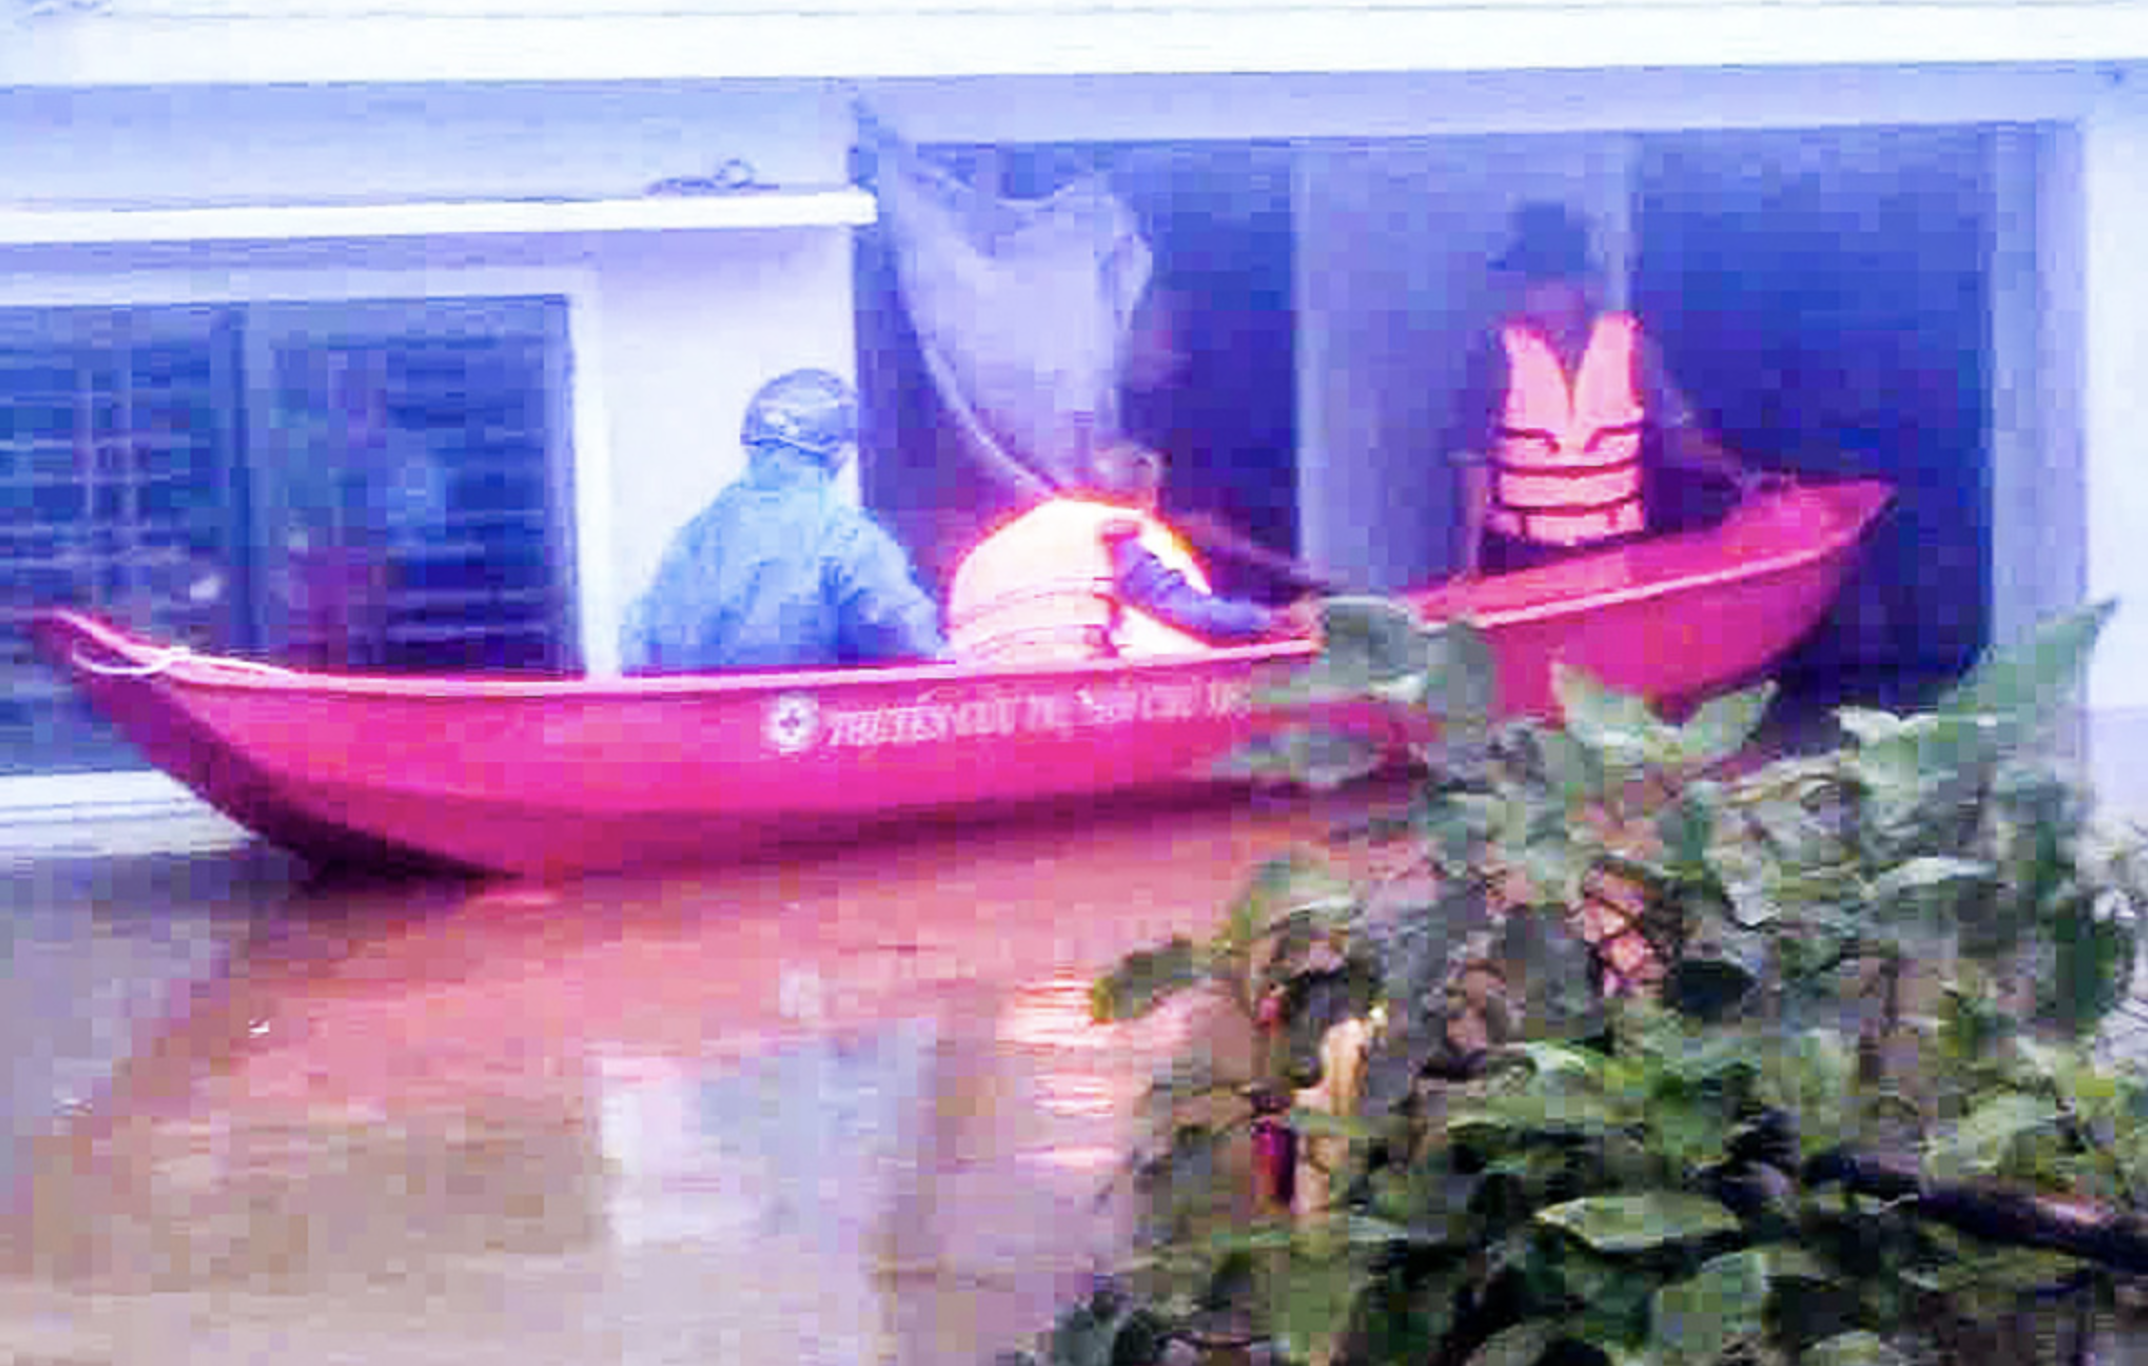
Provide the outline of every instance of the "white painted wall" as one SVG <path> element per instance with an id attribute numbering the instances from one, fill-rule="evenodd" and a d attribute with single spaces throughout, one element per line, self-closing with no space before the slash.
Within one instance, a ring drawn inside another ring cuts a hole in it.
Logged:
<path id="1" fill-rule="evenodd" d="M 1385 592 L 1447 574 L 1458 561 L 1458 477 L 1445 449 L 1468 346 L 1495 323 L 1500 301 L 1485 264 L 1502 250 L 1512 209 L 1531 198 L 1562 201 L 1590 216 L 1612 303 L 1622 303 L 1629 255 L 1630 142 L 1623 135 L 1549 135 L 1302 148 L 1294 204 L 1298 229 L 1300 550 L 1311 560 Z"/>
<path id="2" fill-rule="evenodd" d="M 12 26 L 0 16 L 0 85 L 112 85 L 347 82 L 871 78 L 1005 73 L 1099 75 L 1150 73 L 1768 69 L 1823 64 L 2087 62 L 2148 59 L 2148 6 L 2104 0 L 1901 2 L 1881 0 L 1640 4 L 1606 0 L 1499 3 L 1207 0 L 1175 4 L 1054 0 L 845 0 L 788 10 L 752 1 L 571 6 L 564 0 L 445 0 L 388 6 L 351 0 L 286 9 L 270 0 L 194 5 L 114 2 L 115 16 L 62 18 Z"/>
<path id="3" fill-rule="evenodd" d="M 2148 221 L 2148 91 L 2136 79 L 2105 89 L 2080 129 L 2080 261 L 2083 430 L 2089 497 L 2087 512 L 2087 589 L 2092 598 L 2116 597 L 2123 603 L 2094 659 L 2088 691 L 2090 759 L 2101 791 L 2131 808 L 2148 808 L 2148 705 L 2148 547 L 2141 532 L 2148 526 L 2148 344 L 2148 274 L 2138 248 L 2141 224 Z"/>
<path id="4" fill-rule="evenodd" d="M 2072 126 L 2047 124 L 2000 130 L 1994 138 L 1994 225 L 1992 251 L 1992 390 L 1991 394 L 1992 636 L 1999 643 L 2017 639 L 2040 620 L 2080 602 L 2086 581 L 2086 497 L 2082 470 L 2080 206 L 2080 141 Z"/>
<path id="5" fill-rule="evenodd" d="M 611 466 L 608 477 L 614 544 L 609 582 L 585 584 L 583 606 L 596 647 L 616 640 L 618 614 L 647 583 L 671 534 L 743 470 L 745 457 L 737 439 L 744 406 L 761 382 L 793 367 L 815 366 L 850 375 L 854 356 L 850 238 L 844 230 L 728 234 L 678 247 L 617 244 L 600 255 L 602 384 Z M 855 465 L 846 472 L 855 498 Z"/>
<path id="6" fill-rule="evenodd" d="M 861 81 L 863 96 L 907 135 L 924 142 L 1156 139 L 1385 139 L 1448 135 L 2007 122 L 2074 119 L 2088 108 L 2101 82 L 2092 69 L 2023 66 L 1999 68 L 1901 67 L 1725 70 L 1447 71 L 1251 75 L 1005 76 Z"/>
<path id="7" fill-rule="evenodd" d="M 616 668 L 617 622 L 673 531 L 743 467 L 736 436 L 742 407 L 755 387 L 781 369 L 810 364 L 849 374 L 855 362 L 848 231 L 813 227 L 712 233 L 442 241 L 6 251 L 4 295 L 30 302 L 103 302 L 245 297 L 251 288 L 321 295 L 464 294 L 498 286 L 488 272 L 510 265 L 518 287 L 570 295 L 580 612 L 585 656 L 594 673 Z M 781 87 L 229 89 L 0 92 L 0 200 L 24 204 L 300 202 L 637 195 L 653 179 L 706 173 L 726 157 L 745 156 L 764 181 L 812 187 L 844 181 L 851 131 L 846 106 L 819 86 Z"/>
<path id="8" fill-rule="evenodd" d="M 261 199 L 316 203 L 348 198 L 418 199 L 633 195 L 660 178 L 706 173 L 731 156 L 747 157 L 765 181 L 804 186 L 841 182 L 850 131 L 846 107 L 820 86 L 773 85 L 285 87 L 171 88 L 71 91 L 0 88 L 0 202 L 214 202 Z"/>

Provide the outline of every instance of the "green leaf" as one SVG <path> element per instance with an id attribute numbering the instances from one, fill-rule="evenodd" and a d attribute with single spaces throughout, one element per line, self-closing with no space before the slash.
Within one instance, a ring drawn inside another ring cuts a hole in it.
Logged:
<path id="1" fill-rule="evenodd" d="M 1706 873 L 1710 848 L 1714 841 L 1722 790 L 1714 783 L 1697 781 L 1688 785 L 1682 793 L 1659 814 L 1656 825 L 1658 837 L 1663 844 L 1667 863 L 1673 871 L 1686 876 Z"/>
<path id="2" fill-rule="evenodd" d="M 1552 1342 L 1560 1336 L 1559 1324 L 1547 1319 L 1534 1319 L 1512 1326 L 1492 1336 L 1469 1358 L 1467 1366 L 1534 1366 Z"/>
<path id="3" fill-rule="evenodd" d="M 1093 985 L 1091 993 L 1092 1015 L 1100 1024 L 1141 1018 L 1177 992 L 1202 982 L 1205 970 L 1196 946 L 1183 937 L 1175 937 L 1160 949 L 1138 951 L 1126 956 L 1116 968 Z"/>
<path id="4" fill-rule="evenodd" d="M 1469 878 L 1444 878 L 1427 905 L 1397 908 L 1376 918 L 1359 921 L 1358 927 L 1381 969 L 1385 994 L 1393 1001 L 1420 1001 L 1445 977 L 1453 947 L 1494 924 L 1481 886 Z"/>
<path id="5" fill-rule="evenodd" d="M 1989 879 L 1994 871 L 1988 863 L 1951 856 L 1923 856 L 1910 859 L 1892 868 L 1872 882 L 1868 895 L 1876 903 L 1884 903 L 1911 893 L 1939 888 L 1962 882 Z"/>
<path id="6" fill-rule="evenodd" d="M 1603 1337 L 1615 1340 L 1639 1338 L 1646 1330 L 1648 1306 L 1659 1280 L 1657 1275 L 1632 1265 L 1630 1259 L 1598 1255 L 1583 1248 L 1563 1247 L 1551 1263 L 1566 1294 L 1586 1306 L 1582 1316 L 1592 1321 Z"/>
<path id="7" fill-rule="evenodd" d="M 1293 1248 L 1296 1242 L 1294 1233 L 1289 1226 L 1271 1224 L 1250 1228 L 1232 1228 L 1219 1232 L 1209 1240 L 1208 1249 L 1211 1255 L 1222 1256 L 1234 1253 L 1255 1253 L 1281 1251 Z"/>
<path id="8" fill-rule="evenodd" d="M 1217 1180 L 1221 1140 L 1213 1130 L 1193 1123 L 1175 1126 L 1168 1151 L 1144 1159 L 1135 1171 L 1133 1184 L 1145 1203 L 1145 1217 L 1162 1226 L 1161 1232 L 1175 1233 L 1219 1210 L 1224 1194 Z"/>
<path id="9" fill-rule="evenodd" d="M 1532 891 L 1531 904 L 1540 907 L 1568 907 L 1579 903 L 1588 877 L 1600 861 L 1597 849 L 1573 838 L 1570 827 L 1548 820 L 1532 820 L 1534 828 L 1522 846 L 1507 850 L 1508 864 L 1526 879 Z"/>
<path id="10" fill-rule="evenodd" d="M 1169 1065 L 1155 1076 L 1142 1099 L 1143 1115 L 1154 1124 L 1168 1123 L 1182 1104 L 1226 1091 L 1241 1091 L 1247 1083 L 1243 1079 L 1229 1076 L 1218 1070 L 1210 1057 L 1199 1055 L 1183 1055 L 1173 1059 Z"/>
<path id="11" fill-rule="evenodd" d="M 1603 1056 L 1590 1050 L 1543 1042 L 1522 1042 L 1509 1047 L 1504 1052 L 1528 1061 L 1536 1073 L 1543 1076 L 1570 1076 L 1586 1080 L 1598 1077 L 1602 1070 Z"/>
<path id="12" fill-rule="evenodd" d="M 2064 1080 L 2077 1066 L 2077 1056 L 2071 1048 L 2048 1045 L 2026 1034 L 2016 1034 L 2011 1039 L 2012 1048 L 2028 1075 L 2036 1081 L 2058 1086 L 2064 1086 Z"/>
<path id="13" fill-rule="evenodd" d="M 2000 724 L 1992 717 L 1924 714 L 1906 720 L 1897 735 L 1862 745 L 1845 758 L 1845 771 L 1868 793 L 1868 824 L 1881 832 L 1912 823 L 1921 811 L 1942 799 L 1950 800 L 1993 759 L 2002 736 Z"/>
<path id="14" fill-rule="evenodd" d="M 1774 684 L 1765 684 L 1705 702 L 1677 732 L 1676 748 L 1684 762 L 1708 768 L 1743 751 L 1758 731 L 1776 692 Z"/>
<path id="15" fill-rule="evenodd" d="M 1517 1147 L 1486 1163 L 1481 1176 L 1507 1178 L 1519 1184 L 1522 1189 L 1534 1196 L 1550 1189 L 1554 1183 L 1569 1176 L 1572 1166 L 1569 1155 L 1558 1147 L 1533 1145 Z"/>
<path id="16" fill-rule="evenodd" d="M 1585 1197 L 1537 1211 L 1537 1220 L 1572 1234 L 1599 1252 L 1613 1253 L 1647 1251 L 1664 1245 L 1738 1231 L 1740 1224 L 1730 1211 L 1713 1199 L 1681 1192 L 1661 1191 L 1635 1195 Z"/>
<path id="17" fill-rule="evenodd" d="M 1345 915 L 1358 904 L 1354 886 L 1324 862 L 1295 852 L 1265 860 L 1230 907 L 1217 947 L 1227 953 L 1242 953 L 1275 928 L 1279 920 L 1303 911 L 1326 917 Z"/>
<path id="18" fill-rule="evenodd" d="M 1472 1283 L 1466 1267 L 1456 1264 L 1421 1278 L 1397 1278 L 1365 1300 L 1361 1341 L 1371 1345 L 1377 1360 L 1388 1362 L 1429 1363 L 1437 1359 L 1438 1350 L 1458 1319 L 1460 1293 Z"/>
<path id="19" fill-rule="evenodd" d="M 1996 1293 L 2002 1301 L 2052 1286 L 2083 1267 L 2084 1262 L 2064 1254 L 2038 1249 L 1984 1243 L 1940 1228 L 1930 1236 L 1945 1259 L 1936 1265 L 1920 1269 L 1930 1288 L 1949 1294 Z"/>
<path id="20" fill-rule="evenodd" d="M 2018 1093 L 2003 1093 L 1980 1104 L 1949 1131 L 1926 1146 L 1925 1168 L 1935 1179 L 1955 1181 L 1971 1175 L 1991 1175 L 2002 1165 L 2016 1141 L 2055 1122 L 2061 1115 L 2056 1106 L 2044 1098 Z"/>
<path id="21" fill-rule="evenodd" d="M 1457 876 L 1474 870 L 1479 863 L 1482 846 L 1493 838 L 1505 811 L 1506 802 L 1485 792 L 1448 791 L 1433 794 L 1423 801 L 1415 813 L 1415 823 L 1423 845 L 1441 869 Z"/>
<path id="22" fill-rule="evenodd" d="M 1375 681 L 1367 689 L 1373 696 L 1394 705 L 1404 707 L 1418 707 L 1427 703 L 1433 679 L 1427 674 L 1410 674 L 1396 679 Z"/>
<path id="23" fill-rule="evenodd" d="M 1290 1124 L 1302 1137 L 1331 1137 L 1353 1142 L 1366 1142 L 1375 1135 L 1371 1126 L 1353 1118 L 1314 1108 L 1296 1107 L 1288 1114 Z"/>
<path id="24" fill-rule="evenodd" d="M 1454 732 L 1471 741 L 1479 740 L 1491 727 L 1498 711 L 1498 676 L 1495 653 L 1489 639 L 1481 629 L 1466 620 L 1450 620 L 1425 635 L 1428 659 L 1426 703 L 1443 722 L 1443 729 Z"/>
<path id="25" fill-rule="evenodd" d="M 1538 729 L 1530 737 L 1549 786 L 1569 808 L 1583 805 L 1600 798 L 1605 788 L 1605 774 L 1595 755 L 1580 741 L 1566 731 Z"/>
<path id="26" fill-rule="evenodd" d="M 1281 1355 L 1297 1362 L 1324 1361 L 1348 1325 L 1351 1310 L 1364 1285 L 1364 1266 L 1358 1256 L 1347 1255 L 1324 1259 L 1294 1253 L 1287 1259 L 1282 1285 L 1273 1287 L 1271 1328 Z"/>
<path id="27" fill-rule="evenodd" d="M 1644 699 L 1612 691 L 1586 673 L 1558 662 L 1553 665 L 1553 685 L 1566 729 L 1611 767 L 1635 768 L 1670 757 L 1675 750 L 1675 732 L 1655 715 Z"/>
<path id="28" fill-rule="evenodd" d="M 1360 924 L 1360 931 L 1381 974 L 1380 989 L 1392 1012 L 1386 1025 L 1376 1035 L 1361 1078 L 1360 1113 L 1382 1116 L 1406 1098 L 1425 1067 L 1444 1045 L 1444 1025 L 1429 1012 L 1394 1003 L 1421 1003 L 1431 999 L 1446 974 L 1453 946 L 1492 923 L 1480 887 L 1471 878 L 1444 879 L 1431 905 L 1399 908 Z"/>
<path id="29" fill-rule="evenodd" d="M 1451 1139 L 1465 1142 L 1474 1139 L 1545 1135 L 1603 1135 L 1622 1127 L 1627 1117 L 1608 1098 L 1588 1092 L 1556 1093 L 1528 1091 L 1490 1096 L 1447 1117 L 1446 1132 Z"/>
<path id="30" fill-rule="evenodd" d="M 1780 918 L 1784 909 L 1778 902 L 1778 890 L 1782 881 L 1779 867 L 1751 843 L 1721 844 L 1711 852 L 1710 861 L 1728 900 L 1731 921 L 1743 928 L 1760 928 Z"/>
<path id="31" fill-rule="evenodd" d="M 1659 1062 L 1665 1073 L 1684 1083 L 1695 1085 L 1726 1082 L 1735 1077 L 1751 1075 L 1757 1068 L 1755 1040 L 1748 1033 L 1695 1028 L 1687 1026 L 1666 1031 L 1662 1038 Z"/>
<path id="32" fill-rule="evenodd" d="M 1811 1252 L 1795 1244 L 1781 1243 L 1750 1250 L 1749 1254 L 1729 1254 L 1734 1255 L 1752 1255 L 1762 1259 L 1766 1276 L 1769 1280 L 1790 1279 L 1828 1283 L 1837 1279 L 1836 1273 Z"/>
<path id="33" fill-rule="evenodd" d="M 1767 1263 L 1764 1254 L 1749 1250 L 1719 1256 L 1705 1263 L 1693 1277 L 1664 1287 L 1656 1292 L 1651 1307 L 1651 1352 L 1667 1366 L 1712 1366 L 1733 1344 L 1761 1335 L 1768 1292 Z"/>
<path id="34" fill-rule="evenodd" d="M 1055 1324 L 1049 1340 L 1050 1366 L 1157 1366 L 1168 1343 L 1167 1327 L 1155 1312 L 1136 1305 L 1115 1292 L 1102 1291 L 1062 1314 Z"/>
<path id="35" fill-rule="evenodd" d="M 1112 1336 L 1110 1366 L 1159 1366 L 1170 1341 L 1169 1328 L 1158 1314 L 1146 1308 L 1134 1308 L 1120 1319 Z"/>
<path id="36" fill-rule="evenodd" d="M 2096 918 L 2088 899 L 2076 897 L 2052 916 L 2049 930 L 2054 958 L 2052 977 L 2040 993 L 2042 1012 L 2074 1038 L 2091 1033 L 2106 1015 L 2124 999 L 2131 985 L 2136 952 L 2135 930 L 2117 920 Z"/>
<path id="37" fill-rule="evenodd" d="M 2105 601 L 2040 624 L 2027 639 L 2010 648 L 1990 650 L 1968 677 L 1942 697 L 1936 710 L 1955 715 L 1993 716 L 2014 723 L 2033 722 L 2067 701 L 2084 675 L 2094 645 L 2116 609 L 2115 601 Z"/>
<path id="38" fill-rule="evenodd" d="M 1835 717 L 1840 728 L 1855 742 L 1862 745 L 1876 744 L 1896 739 L 1904 734 L 1909 722 L 1897 714 L 1881 710 L 1851 707 L 1836 709 Z"/>
<path id="39" fill-rule="evenodd" d="M 1049 1342 L 1049 1360 L 1052 1366 L 1113 1366 L 1112 1346 L 1118 1327 L 1118 1317 L 1098 1314 L 1091 1304 L 1083 1303 L 1063 1313 L 1053 1327 Z"/>
<path id="40" fill-rule="evenodd" d="M 1798 1359 L 1798 1366 L 1909 1366 L 1905 1357 L 1878 1335 L 1867 1331 L 1859 1330 L 1833 1336 L 1809 1347 Z"/>
<path id="41" fill-rule="evenodd" d="M 1513 999 L 1526 1010 L 1528 1031 L 1539 1038 L 1572 1038 L 1596 1033 L 1602 1026 L 1602 1006 L 1594 985 L 1590 947 L 1575 929 L 1572 918 L 1564 913 L 1523 912 L 1508 913 L 1501 930 L 1497 952 L 1513 975 Z"/>
<path id="42" fill-rule="evenodd" d="M 1321 601 L 1323 662 L 1338 677 L 1368 685 L 1424 673 L 1430 663 L 1426 632 L 1415 612 L 1401 602 L 1377 597 L 1336 597 Z"/>
<path id="43" fill-rule="evenodd" d="M 1789 867 L 1808 867 L 1826 862 L 1842 848 L 1842 832 L 1827 810 L 1815 810 L 1809 803 L 1809 795 L 1769 793 L 1743 804 L 1743 813 L 1751 825 L 1738 833 L 1750 834 L 1756 826 L 1759 838 L 1744 841 Z"/>
<path id="44" fill-rule="evenodd" d="M 1214 762 L 1212 773 L 1222 779 L 1293 782 L 1317 791 L 1333 790 L 1378 771 L 1386 761 L 1386 748 L 1364 735 L 1317 725 L 1290 725 L 1249 741 Z"/>
<path id="45" fill-rule="evenodd" d="M 1657 1098 L 1648 1108 L 1648 1121 L 1656 1150 L 1679 1170 L 1692 1170 L 1723 1159 L 1735 1127 L 1721 1107 L 1696 1096 L 1675 1094 Z"/>
<path id="46" fill-rule="evenodd" d="M 1944 1057 L 1957 1067 L 1970 1068 L 1983 1061 L 2013 1030 L 2012 1017 L 1988 991 L 1971 989 L 1960 983 L 1949 983 L 1944 988 L 1939 1014 L 1937 1041 Z M 2019 1041 L 2032 1047 L 2041 1047 L 2024 1036 L 2019 1036 Z"/>

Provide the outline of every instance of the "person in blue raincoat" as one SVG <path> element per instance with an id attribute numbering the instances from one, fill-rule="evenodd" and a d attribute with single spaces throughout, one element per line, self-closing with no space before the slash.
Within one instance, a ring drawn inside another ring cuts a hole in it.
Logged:
<path id="1" fill-rule="evenodd" d="M 806 668 L 868 662 L 937 659 L 946 653 L 936 604 L 918 585 L 909 556 L 882 527 L 839 495 L 833 480 L 856 445 L 856 397 L 847 382 L 823 370 L 798 370 L 772 380 L 753 397 L 743 421 L 742 441 L 749 454 L 748 470 L 680 531 L 666 550 L 649 590 L 630 608 L 622 632 L 622 667 L 629 674 L 696 672 L 762 667 Z"/>

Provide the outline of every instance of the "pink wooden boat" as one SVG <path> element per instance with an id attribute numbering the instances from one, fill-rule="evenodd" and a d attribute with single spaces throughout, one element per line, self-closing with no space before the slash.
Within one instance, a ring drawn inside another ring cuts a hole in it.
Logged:
<path id="1" fill-rule="evenodd" d="M 481 871 L 546 876 L 711 859 L 771 840 L 848 837 L 862 827 L 947 813 L 1001 812 L 1049 800 L 1177 791 L 1213 784 L 1212 765 L 1236 746 L 1286 719 L 1254 707 L 1256 684 L 1311 656 L 1308 643 L 1279 643 L 1173 659 L 986 670 L 963 665 L 614 680 L 522 680 L 329 675 L 157 647 L 82 614 L 55 610 L 35 620 L 33 639 L 150 760 L 259 835 L 317 861 L 429 862 Z M 1508 713 L 1549 713 L 1551 664 L 1561 658 L 1622 688 L 1667 701 L 1690 701 L 1752 679 L 1817 625 L 1841 589 L 1861 537 L 1891 496 L 1879 483 L 1790 488 L 1752 500 L 1719 526 L 1412 598 L 1430 620 L 1469 612 L 1493 640 Z"/>

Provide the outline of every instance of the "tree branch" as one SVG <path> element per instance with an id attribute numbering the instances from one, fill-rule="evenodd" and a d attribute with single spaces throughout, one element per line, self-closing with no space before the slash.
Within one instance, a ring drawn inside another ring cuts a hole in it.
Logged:
<path id="1" fill-rule="evenodd" d="M 1913 1158 L 1836 1152 L 1818 1155 L 1806 1163 L 1802 1181 L 1809 1186 L 1840 1182 L 1852 1191 L 1893 1201 L 1906 1212 L 1986 1241 L 2062 1253 L 2130 1274 L 2148 1274 L 2148 1221 L 2096 1203 L 1978 1185 L 1926 1182 Z"/>

